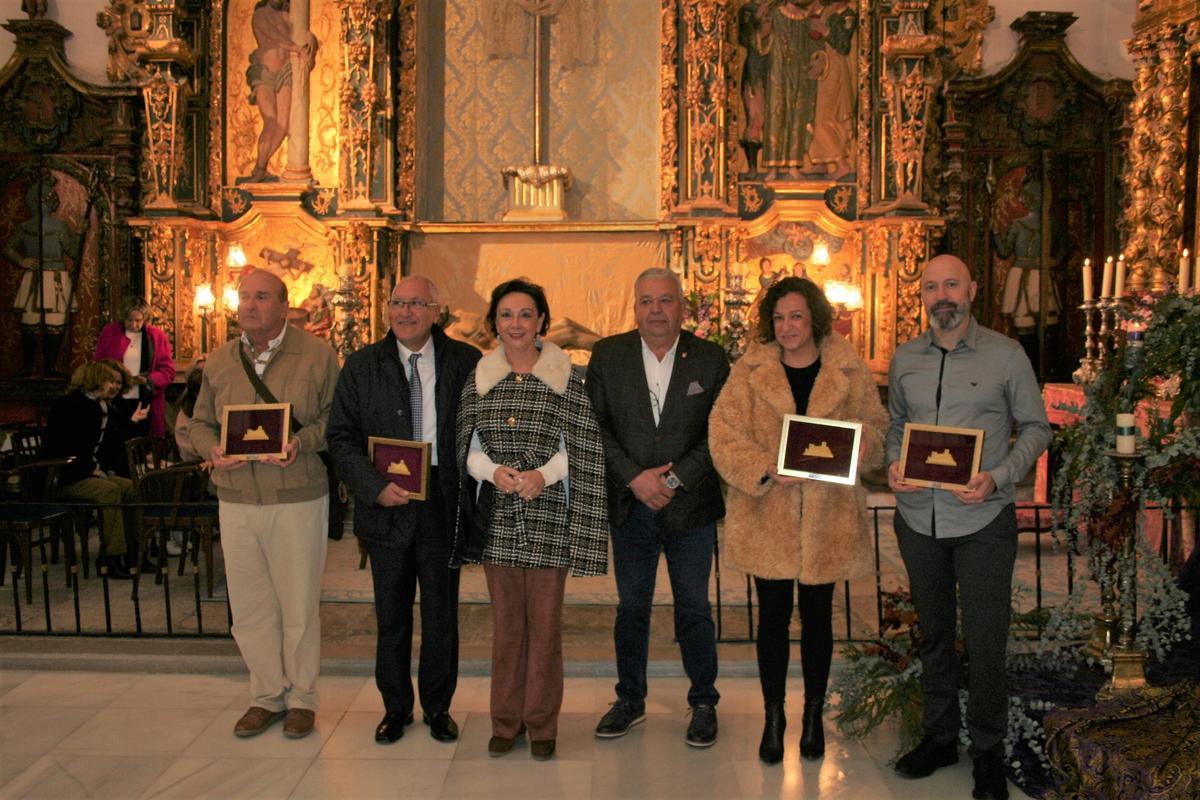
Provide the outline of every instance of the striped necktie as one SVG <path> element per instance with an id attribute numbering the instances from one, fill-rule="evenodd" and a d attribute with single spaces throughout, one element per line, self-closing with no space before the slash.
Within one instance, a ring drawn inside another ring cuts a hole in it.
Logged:
<path id="1" fill-rule="evenodd" d="M 422 385 L 417 364 L 422 354 L 413 352 L 409 357 L 410 371 L 409 379 L 411 415 L 413 431 L 413 439 L 420 442 L 423 438 Z"/>

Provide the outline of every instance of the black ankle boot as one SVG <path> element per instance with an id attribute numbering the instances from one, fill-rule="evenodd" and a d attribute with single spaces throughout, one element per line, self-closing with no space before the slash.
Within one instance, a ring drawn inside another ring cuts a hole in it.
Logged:
<path id="1" fill-rule="evenodd" d="M 768 764 L 776 764 L 782 760 L 784 750 L 783 737 L 786 726 L 786 718 L 783 701 L 765 703 L 765 723 L 759 750 L 759 759 Z"/>
<path id="2" fill-rule="evenodd" d="M 824 757 L 825 744 L 822 718 L 823 708 L 823 700 L 812 701 L 806 700 L 804 706 L 800 752 L 803 759 L 814 760 Z"/>

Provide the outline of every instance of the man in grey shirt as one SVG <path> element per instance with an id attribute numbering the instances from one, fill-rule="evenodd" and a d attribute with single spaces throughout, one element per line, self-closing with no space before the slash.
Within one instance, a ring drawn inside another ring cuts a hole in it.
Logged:
<path id="1" fill-rule="evenodd" d="M 974 798 L 1008 798 L 1002 761 L 1008 709 L 1005 655 L 1010 612 L 1012 573 L 1016 550 L 1015 486 L 1049 443 L 1051 433 L 1032 366 L 1018 342 L 978 325 L 969 311 L 978 289 L 966 265 L 955 256 L 941 255 L 925 264 L 920 291 L 932 327 L 896 350 L 889 370 L 889 406 L 891 423 L 887 439 L 888 478 L 897 500 L 895 528 L 922 631 L 923 741 L 898 761 L 895 770 L 904 777 L 921 778 L 958 761 L 957 738 L 961 724 L 958 696 L 958 657 L 955 651 L 957 605 L 961 602 L 966 650 L 970 660 L 967 723 L 974 760 Z M 902 481 L 899 461 L 904 429 L 907 422 L 982 429 L 984 434 L 981 469 L 962 491 L 925 489 Z M 1018 436 L 1010 448 L 1014 428 Z"/>

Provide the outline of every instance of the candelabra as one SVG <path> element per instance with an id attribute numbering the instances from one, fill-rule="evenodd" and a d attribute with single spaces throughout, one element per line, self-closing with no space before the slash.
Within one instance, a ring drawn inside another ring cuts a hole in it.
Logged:
<path id="1" fill-rule="evenodd" d="M 726 273 L 726 285 L 723 308 L 724 312 L 724 328 L 726 335 L 726 349 L 730 357 L 736 358 L 745 350 L 745 339 L 749 324 L 748 310 L 752 304 L 749 291 L 745 286 L 745 276 L 730 272 Z"/>
<path id="2" fill-rule="evenodd" d="M 333 345 L 336 352 L 343 359 L 355 350 L 357 342 L 356 331 L 356 314 L 361 305 L 356 288 L 354 274 L 347 271 L 339 274 L 338 288 L 331 293 L 330 305 L 334 308 L 334 319 L 332 327 Z"/>
<path id="3" fill-rule="evenodd" d="M 1082 385 L 1090 384 L 1099 375 L 1099 364 L 1096 334 L 1093 324 L 1093 312 L 1098 306 L 1096 300 L 1088 300 L 1078 307 L 1083 313 L 1085 324 L 1085 356 L 1081 361 L 1080 367 L 1074 372 L 1072 376 L 1075 383 Z"/>
<path id="4" fill-rule="evenodd" d="M 1133 503 L 1134 517 L 1132 528 L 1123 538 L 1117 564 L 1120 595 L 1119 630 L 1115 647 L 1111 649 L 1112 671 L 1111 681 L 1100 692 L 1110 697 L 1114 692 L 1144 687 L 1146 683 L 1145 670 L 1146 651 L 1135 647 L 1134 630 L 1136 619 L 1136 600 L 1137 572 L 1135 548 L 1137 533 L 1137 503 Z M 1119 470 L 1121 491 L 1127 494 L 1133 493 L 1132 482 L 1134 466 L 1145 456 L 1142 452 L 1124 453 L 1113 450 L 1105 454 L 1115 461 Z"/>

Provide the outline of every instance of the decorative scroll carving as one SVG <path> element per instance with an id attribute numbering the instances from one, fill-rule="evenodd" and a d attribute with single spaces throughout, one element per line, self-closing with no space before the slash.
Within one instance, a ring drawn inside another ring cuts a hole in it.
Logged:
<path id="1" fill-rule="evenodd" d="M 963 76 L 978 75 L 982 68 L 982 47 L 984 31 L 996 17 L 996 10 L 984 0 L 933 0 L 930 10 L 931 33 L 940 36 L 945 53 L 941 54 L 939 82 Z"/>
<path id="2" fill-rule="evenodd" d="M 719 279 L 724 261 L 726 242 L 725 232 L 727 227 L 715 224 L 701 224 L 694 229 L 692 251 L 696 277 L 700 282 L 710 283 Z"/>
<path id="3" fill-rule="evenodd" d="M 922 199 L 925 143 L 932 91 L 929 58 L 941 44 L 940 37 L 925 32 L 924 21 L 930 0 L 897 0 L 892 10 L 899 16 L 896 33 L 888 37 L 880 47 L 887 66 L 883 79 L 882 92 L 889 116 L 888 159 L 891 175 L 890 191 L 884 194 L 895 198 L 883 204 L 881 211 L 926 211 L 930 208 Z"/>
<path id="4" fill-rule="evenodd" d="M 152 309 L 159 325 L 171 340 L 177 340 L 176 309 L 172 306 L 175 295 L 175 254 L 178 246 L 176 230 L 167 224 L 158 223 L 145 227 L 134 228 L 134 235 L 142 239 L 145 267 Z"/>
<path id="5" fill-rule="evenodd" d="M 677 210 L 685 213 L 697 209 L 727 208 L 728 168 L 725 145 L 724 114 L 728 95 L 726 39 L 730 28 L 730 16 L 724 0 L 691 0 L 684 8 L 684 95 L 686 151 L 683 158 L 682 173 L 683 183 L 681 201 Z"/>
<path id="6" fill-rule="evenodd" d="M 209 207 L 217 214 L 221 214 L 225 138 L 224 97 L 220 87 L 225 86 L 224 36 L 225 30 L 225 0 L 210 0 L 211 12 L 209 19 L 209 46 L 208 59 L 209 65 L 208 84 L 209 88 L 208 123 L 208 160 L 207 173 Z"/>
<path id="7" fill-rule="evenodd" d="M 140 23 L 144 9 L 129 0 L 110 0 L 109 6 L 97 14 L 97 25 L 109 36 L 108 51 L 107 76 L 111 82 L 141 82 L 149 78 L 146 70 L 137 60 L 138 53 L 145 52 L 149 31 Z M 137 13 L 136 21 L 131 16 L 136 9 Z"/>
<path id="8" fill-rule="evenodd" d="M 895 342 L 900 344 L 916 337 L 922 330 L 923 309 L 920 294 L 920 271 L 929 251 L 929 228 L 920 222 L 910 221 L 902 225 L 896 240 L 896 251 L 898 260 L 896 306 Z"/>
<path id="9" fill-rule="evenodd" d="M 374 208 L 371 198 L 371 186 L 375 159 L 380 155 L 375 152 L 375 132 L 381 102 L 377 72 L 385 45 L 384 36 L 386 23 L 390 17 L 390 4 L 384 0 L 337 0 L 341 16 L 341 33 L 345 55 L 340 81 L 341 165 L 339 186 L 341 207 L 348 210 L 369 210 Z"/>
<path id="10" fill-rule="evenodd" d="M 403 220 L 415 219 L 415 186 L 416 166 L 415 162 L 416 128 L 416 37 L 415 0 L 400 0 L 397 10 L 400 43 L 398 48 L 397 125 L 396 143 L 398 156 L 395 204 Z"/>
<path id="11" fill-rule="evenodd" d="M 183 81 L 173 75 L 170 69 L 155 66 L 151 71 L 149 80 L 142 87 L 147 127 L 147 157 L 152 186 L 147 188 L 152 198 L 146 205 L 150 208 L 174 208 L 173 192 L 183 163 L 183 136 L 180 127 L 180 110 L 186 88 Z"/>
<path id="12" fill-rule="evenodd" d="M 660 216 L 667 217 L 679 202 L 678 125 L 677 36 L 677 0 L 661 0 L 660 91 L 661 110 L 660 193 Z"/>

